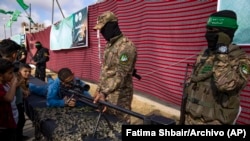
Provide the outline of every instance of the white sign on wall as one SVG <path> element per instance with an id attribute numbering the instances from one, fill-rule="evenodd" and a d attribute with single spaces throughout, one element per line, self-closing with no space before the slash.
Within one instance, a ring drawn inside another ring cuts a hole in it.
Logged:
<path id="1" fill-rule="evenodd" d="M 233 10 L 237 15 L 237 20 L 238 28 L 235 34 L 235 36 L 233 42 L 234 43 L 238 45 L 250 45 L 250 0 L 218 0 L 218 4 L 217 11 L 224 10 Z"/>

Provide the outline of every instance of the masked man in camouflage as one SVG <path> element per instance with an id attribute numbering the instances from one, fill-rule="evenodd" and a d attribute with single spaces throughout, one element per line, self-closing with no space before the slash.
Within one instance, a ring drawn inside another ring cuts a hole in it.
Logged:
<path id="1" fill-rule="evenodd" d="M 42 46 L 41 42 L 37 41 L 35 44 L 35 46 L 37 50 L 33 58 L 32 62 L 35 66 L 36 64 L 35 77 L 43 81 L 45 81 L 46 71 L 46 64 L 49 60 L 49 50 L 46 48 Z"/>
<path id="2" fill-rule="evenodd" d="M 112 12 L 108 11 L 101 14 L 98 18 L 98 22 L 94 29 L 99 30 L 107 42 L 106 46 L 105 46 L 103 62 L 101 69 L 101 75 L 100 73 L 99 83 L 95 95 L 94 103 L 99 100 L 106 100 L 111 103 L 119 106 L 126 109 L 131 110 L 131 106 L 133 95 L 133 85 L 132 76 L 137 56 L 136 48 L 134 44 L 130 40 L 124 36 L 120 30 L 117 17 Z M 130 118 L 129 115 L 123 113 L 112 109 L 107 109 L 108 113 L 115 115 L 120 119 L 126 122 L 130 122 Z"/>
<path id="3" fill-rule="evenodd" d="M 232 44 L 233 37 L 235 32 L 238 27 L 236 14 L 232 11 L 224 10 L 211 14 L 207 23 L 207 30 L 205 36 L 208 43 L 208 48 L 201 52 L 198 57 L 194 66 L 193 71 L 188 84 L 186 84 L 185 91 L 187 98 L 185 110 L 185 124 L 189 125 L 196 124 L 204 124 L 206 125 L 211 124 L 215 125 L 230 124 L 234 124 L 237 119 L 240 112 L 240 91 L 246 86 L 250 72 L 250 60 L 246 53 L 238 46 Z"/>

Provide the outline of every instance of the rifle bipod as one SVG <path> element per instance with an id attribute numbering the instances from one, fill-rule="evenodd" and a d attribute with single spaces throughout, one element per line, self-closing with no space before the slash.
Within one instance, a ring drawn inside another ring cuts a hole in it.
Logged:
<path id="1" fill-rule="evenodd" d="M 99 124 L 101 117 L 103 117 L 107 123 L 110 129 L 113 130 L 113 128 L 109 121 L 102 111 L 103 110 L 103 106 L 99 106 L 99 114 L 97 118 L 97 123 L 96 123 L 93 135 L 93 138 L 95 138 L 96 132 L 99 125 Z"/>
<path id="2" fill-rule="evenodd" d="M 93 97 L 89 97 L 82 94 L 78 91 L 73 90 L 69 89 L 64 89 L 70 96 L 68 97 L 72 97 L 74 98 L 78 101 L 83 103 L 87 105 L 85 106 L 89 106 L 95 109 L 98 109 L 100 113 L 99 114 L 97 118 L 97 123 L 96 123 L 93 136 L 90 136 L 84 137 L 84 141 L 89 140 L 93 141 L 96 138 L 92 138 L 96 136 L 97 129 L 99 125 L 101 117 L 103 117 L 107 122 L 109 127 L 113 130 L 114 130 L 110 123 L 108 119 L 104 114 L 102 111 L 105 105 L 106 106 L 109 108 L 113 108 L 111 109 L 116 110 L 140 119 L 143 120 L 143 124 L 145 125 L 154 124 L 167 125 L 171 125 L 175 124 L 175 121 L 166 117 L 154 115 L 147 116 L 124 108 L 113 104 L 105 101 L 99 100 L 98 103 L 93 103 Z M 86 139 L 87 138 L 89 139 Z"/>

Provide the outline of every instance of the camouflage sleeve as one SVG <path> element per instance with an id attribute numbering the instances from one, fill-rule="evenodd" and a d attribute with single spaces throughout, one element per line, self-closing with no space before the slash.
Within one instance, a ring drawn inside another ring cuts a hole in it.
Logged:
<path id="1" fill-rule="evenodd" d="M 98 82 L 96 90 L 98 92 L 100 92 L 101 88 L 101 84 L 102 80 L 101 77 L 101 73 L 98 79 Z M 103 65 L 102 67 L 101 65 L 101 71 L 102 69 Z"/>
<path id="2" fill-rule="evenodd" d="M 118 66 L 118 70 L 117 70 L 120 74 L 123 79 L 125 77 L 129 74 L 127 73 L 131 73 L 132 76 L 132 73 L 136 57 L 136 49 L 134 45 L 133 44 L 129 44 L 127 45 L 128 47 L 118 53 L 119 61 Z"/>
<path id="3" fill-rule="evenodd" d="M 120 46 L 120 50 L 118 52 L 117 65 L 116 67 L 115 74 L 112 78 L 112 81 L 109 81 L 109 84 L 104 87 L 101 88 L 101 92 L 105 93 L 103 94 L 108 94 L 111 92 L 112 92 L 121 86 L 125 82 L 128 77 L 131 77 L 132 80 L 132 73 L 136 57 L 136 49 L 132 42 L 125 42 Z"/>
<path id="4" fill-rule="evenodd" d="M 223 92 L 236 90 L 237 89 L 241 89 L 247 84 L 248 80 L 249 72 L 250 72 L 249 67 L 250 66 L 248 62 L 247 58 L 240 59 L 236 58 L 235 60 L 229 60 L 229 56 L 226 54 L 217 54 L 215 58 L 216 58 L 215 63 L 213 68 L 215 85 L 216 85 L 219 91 L 223 91 Z"/>

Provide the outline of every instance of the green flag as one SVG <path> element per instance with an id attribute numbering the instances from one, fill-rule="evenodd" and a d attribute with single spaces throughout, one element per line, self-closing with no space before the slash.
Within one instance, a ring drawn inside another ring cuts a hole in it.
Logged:
<path id="1" fill-rule="evenodd" d="M 13 21 L 17 21 L 17 19 L 21 13 L 20 11 L 16 10 L 15 10 L 11 17 L 12 22 Z"/>
<path id="2" fill-rule="evenodd" d="M 28 17 L 29 21 L 34 24 L 35 24 L 31 17 Z"/>
<path id="3" fill-rule="evenodd" d="M 20 11 L 16 10 L 15 10 L 8 22 L 6 24 L 7 27 L 11 27 L 12 23 L 15 21 L 17 21 L 17 19 L 21 13 Z"/>
<path id="4" fill-rule="evenodd" d="M 23 9 L 26 10 L 30 7 L 24 3 L 23 0 L 16 0 Z"/>
<path id="5" fill-rule="evenodd" d="M 2 9 L 0 9 L 0 13 L 5 14 L 13 14 L 13 11 L 6 11 Z"/>
<path id="6" fill-rule="evenodd" d="M 12 27 L 11 26 L 13 22 L 11 19 L 7 22 L 6 26 L 8 27 Z"/>
<path id="7" fill-rule="evenodd" d="M 6 14 L 13 14 L 15 12 L 11 11 L 7 11 Z"/>
<path id="8" fill-rule="evenodd" d="M 0 8 L 0 13 L 6 14 L 5 10 L 1 9 Z"/>

